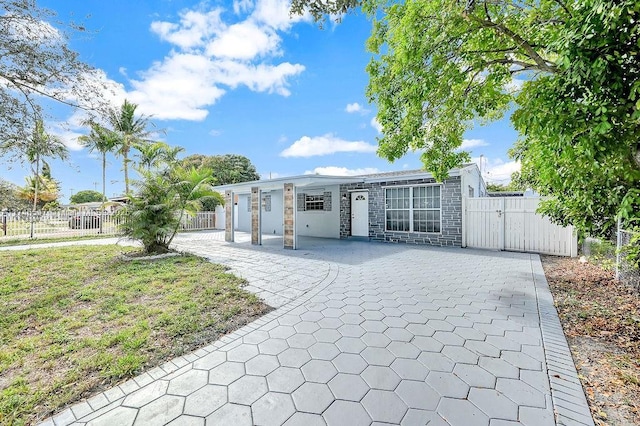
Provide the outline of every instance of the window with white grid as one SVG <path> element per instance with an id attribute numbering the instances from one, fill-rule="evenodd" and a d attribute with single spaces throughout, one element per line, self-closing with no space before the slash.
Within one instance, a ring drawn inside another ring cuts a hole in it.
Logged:
<path id="1" fill-rule="evenodd" d="M 441 187 L 438 185 L 428 185 L 426 186 L 403 187 L 385 188 L 385 195 L 386 230 L 391 231 L 433 233 L 439 233 L 441 230 Z"/>

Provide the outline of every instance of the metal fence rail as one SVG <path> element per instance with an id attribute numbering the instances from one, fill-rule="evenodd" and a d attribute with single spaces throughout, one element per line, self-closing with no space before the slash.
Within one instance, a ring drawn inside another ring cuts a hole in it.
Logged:
<path id="1" fill-rule="evenodd" d="M 69 209 L 67 210 L 45 211 L 0 212 L 0 239 L 45 238 L 75 237 L 97 235 L 118 235 L 121 219 L 112 212 L 80 211 Z M 194 217 L 184 215 L 180 229 L 184 231 L 215 229 L 215 212 L 198 212 Z"/>

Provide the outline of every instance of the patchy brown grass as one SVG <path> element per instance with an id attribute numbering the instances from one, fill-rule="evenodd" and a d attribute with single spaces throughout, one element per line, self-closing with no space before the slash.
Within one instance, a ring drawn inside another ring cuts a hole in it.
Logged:
<path id="1" fill-rule="evenodd" d="M 600 425 L 627 425 L 640 424 L 640 295 L 633 289 L 617 282 L 612 273 L 596 265 L 580 263 L 577 259 L 542 256 L 543 265 L 565 333 L 567 337 L 595 422 Z"/>
<path id="2" fill-rule="evenodd" d="M 196 349 L 264 314 L 272 309 L 241 288 L 246 282 L 226 272 L 225 268 L 193 256 L 172 257 L 154 260 L 121 260 L 121 253 L 132 249 L 113 246 L 77 246 L 0 253 L 0 391 L 0 425 L 33 424 L 65 406 L 136 375 L 179 355 Z"/>

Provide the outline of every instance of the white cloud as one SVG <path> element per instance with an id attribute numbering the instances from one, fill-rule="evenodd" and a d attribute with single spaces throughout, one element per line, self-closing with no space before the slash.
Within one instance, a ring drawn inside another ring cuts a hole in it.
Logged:
<path id="1" fill-rule="evenodd" d="M 355 102 L 356 103 L 351 103 L 346 105 L 345 111 L 349 113 L 353 113 L 360 112 L 364 109 L 363 108 L 359 103 Z"/>
<path id="2" fill-rule="evenodd" d="M 373 117 L 370 122 L 370 124 L 378 133 L 382 133 L 383 128 L 382 127 L 382 126 L 378 121 L 376 117 Z"/>
<path id="3" fill-rule="evenodd" d="M 464 139 L 461 146 L 460 145 L 459 150 L 468 150 L 472 148 L 486 146 L 490 145 L 487 142 L 482 139 Z"/>
<path id="4" fill-rule="evenodd" d="M 377 146 L 361 141 L 348 141 L 338 138 L 331 134 L 313 137 L 304 136 L 296 141 L 290 146 L 281 152 L 279 156 L 286 157 L 307 157 L 327 155 L 342 152 L 358 152 L 365 153 L 376 152 Z"/>
<path id="5" fill-rule="evenodd" d="M 333 176 L 357 176 L 369 174 L 380 173 L 379 169 L 375 168 L 365 168 L 349 169 L 345 167 L 328 166 L 326 167 L 317 167 L 310 171 L 305 171 L 304 175 L 305 174 L 313 174 Z"/>
<path id="6" fill-rule="evenodd" d="M 213 57 L 228 58 L 243 60 L 250 60 L 258 56 L 272 55 L 277 56 L 280 54 L 279 47 L 281 40 L 275 31 L 268 28 L 260 27 L 250 21 L 245 21 L 240 23 L 229 26 L 225 31 L 207 45 L 206 54 Z"/>
<path id="7" fill-rule="evenodd" d="M 127 70 L 120 68 L 120 74 L 127 79 L 132 89 L 126 92 L 123 85 L 113 82 L 116 88 L 111 96 L 113 105 L 118 105 L 126 98 L 139 105 L 139 112 L 161 120 L 177 119 L 200 121 L 207 117 L 209 107 L 215 104 L 228 91 L 244 86 L 253 91 L 288 96 L 290 80 L 305 70 L 304 65 L 274 60 L 282 54 L 282 37 L 296 22 L 309 21 L 309 16 L 289 17 L 289 0 L 236 0 L 233 5 L 234 17 L 218 6 L 207 7 L 207 3 L 182 11 L 176 20 L 153 21 L 149 30 L 171 46 L 171 50 L 162 58 L 151 64 L 147 69 L 138 72 L 129 79 Z"/>
<path id="8" fill-rule="evenodd" d="M 471 160 L 480 167 L 484 180 L 489 183 L 495 183 L 506 184 L 511 181 L 511 174 L 521 169 L 521 164 L 517 161 L 505 161 L 500 158 L 492 159 L 485 157 L 475 157 Z M 482 165 L 480 165 L 480 159 L 482 158 Z"/>
<path id="9" fill-rule="evenodd" d="M 154 21 L 151 25 L 151 31 L 158 35 L 161 39 L 170 43 L 184 50 L 189 50 L 204 46 L 207 40 L 211 37 L 221 32 L 224 28 L 224 24 L 221 18 L 222 9 L 217 8 L 207 12 L 192 10 L 186 10 L 180 13 L 180 19 L 179 23 L 166 22 L 162 21 Z"/>
<path id="10" fill-rule="evenodd" d="M 78 138 L 84 134 L 80 132 L 81 128 L 78 123 L 69 123 L 51 122 L 47 124 L 47 132 L 53 136 L 58 137 L 70 151 L 80 151 L 85 148 L 79 143 Z"/>

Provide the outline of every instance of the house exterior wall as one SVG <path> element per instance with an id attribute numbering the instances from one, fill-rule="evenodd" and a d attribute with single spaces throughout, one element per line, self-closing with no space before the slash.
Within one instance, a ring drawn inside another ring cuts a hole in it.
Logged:
<path id="1" fill-rule="evenodd" d="M 284 218 L 283 214 L 284 210 L 283 199 L 283 190 L 273 190 L 268 192 L 263 192 L 262 196 L 264 203 L 261 207 L 262 211 L 262 234 L 283 235 L 283 228 Z"/>
<path id="2" fill-rule="evenodd" d="M 246 232 L 251 232 L 251 194 L 240 194 L 238 197 L 238 204 L 234 207 L 236 207 L 237 216 L 237 220 L 235 224 L 235 229 L 239 231 Z"/>
<path id="3" fill-rule="evenodd" d="M 305 236 L 327 238 L 340 238 L 340 209 L 338 203 L 340 195 L 340 187 L 336 185 L 319 188 L 302 188 L 298 189 L 298 195 L 302 201 L 298 203 L 297 220 L 297 234 L 301 236 Z M 325 194 L 325 210 L 321 211 L 304 211 L 300 204 L 304 205 L 304 194 Z M 330 198 L 326 196 L 327 193 L 331 193 Z"/>
<path id="4" fill-rule="evenodd" d="M 438 184 L 433 178 L 415 179 L 408 180 L 404 179 L 398 179 L 381 182 L 371 182 L 346 184 L 340 186 L 340 238 L 347 238 L 351 236 L 351 213 L 349 192 L 357 190 L 369 190 L 369 236 L 370 240 L 401 243 L 424 244 L 443 246 L 462 246 L 462 203 L 461 180 L 460 176 L 453 176 L 441 183 L 441 232 L 437 233 L 386 231 L 385 202 L 384 188 L 398 186 L 411 186 L 425 184 Z"/>

